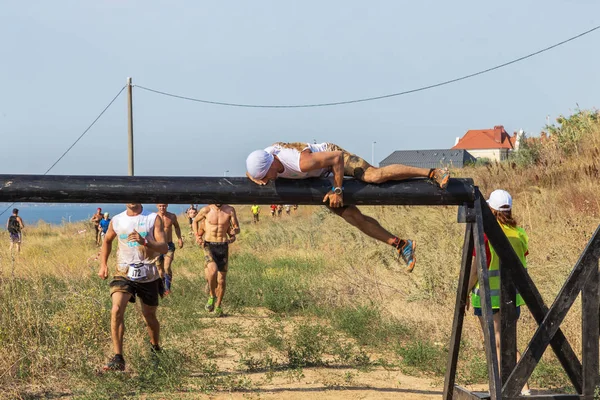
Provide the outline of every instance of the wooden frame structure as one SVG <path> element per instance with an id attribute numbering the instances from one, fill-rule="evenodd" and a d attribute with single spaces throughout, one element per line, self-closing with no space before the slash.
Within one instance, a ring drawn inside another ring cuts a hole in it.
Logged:
<path id="1" fill-rule="evenodd" d="M 442 190 L 422 179 L 416 179 L 373 185 L 349 179 L 344 184 L 344 203 L 358 205 L 459 205 L 459 222 L 466 222 L 462 259 L 443 395 L 444 400 L 491 399 L 565 399 L 592 400 L 598 380 L 599 366 L 599 293 L 600 226 L 595 232 L 550 308 L 546 306 L 538 290 L 515 253 L 480 192 L 470 179 L 451 179 L 448 188 Z M 163 203 L 219 203 L 246 204 L 256 202 L 278 204 L 305 204 L 322 205 L 323 196 L 331 189 L 331 182 L 323 179 L 291 180 L 282 179 L 265 186 L 254 185 L 247 178 L 75 176 L 24 175 L 0 175 L 0 202 L 119 203 L 140 202 Z M 485 322 L 484 337 L 489 379 L 489 394 L 473 393 L 455 384 L 461 336 L 474 248 L 478 255 L 475 267 L 478 271 L 483 315 Z M 549 344 L 552 348 L 578 394 L 574 395 L 553 394 L 520 397 L 520 390 L 541 358 Z M 501 302 L 501 361 L 499 366 L 496 349 L 484 237 L 484 232 L 500 258 Z M 517 365 L 516 358 L 515 290 L 519 291 L 539 326 Z M 579 360 L 559 327 L 580 292 L 582 296 L 582 361 Z"/>
<path id="2" fill-rule="evenodd" d="M 515 253 L 480 192 L 476 187 L 474 203 L 465 205 L 459 213 L 459 222 L 466 222 L 465 236 L 452 333 L 443 394 L 444 400 L 507 399 L 569 399 L 592 400 L 598 380 L 599 366 L 599 277 L 598 264 L 600 256 L 600 226 L 595 232 L 550 308 L 545 305 L 539 292 Z M 484 336 L 489 382 L 489 393 L 475 393 L 455 384 L 460 341 L 467 298 L 469 276 L 472 266 L 472 255 L 474 247 L 477 252 L 476 263 L 482 300 L 482 312 L 485 323 Z M 521 389 L 527 381 L 549 344 L 552 348 L 578 394 L 549 394 L 529 396 L 521 396 Z M 484 232 L 500 259 L 501 361 L 499 366 L 496 349 L 484 237 Z M 516 364 L 516 307 L 514 301 L 517 289 L 539 326 L 522 355 L 520 362 Z M 582 363 L 577 357 L 560 328 L 563 319 L 580 293 L 582 300 Z"/>

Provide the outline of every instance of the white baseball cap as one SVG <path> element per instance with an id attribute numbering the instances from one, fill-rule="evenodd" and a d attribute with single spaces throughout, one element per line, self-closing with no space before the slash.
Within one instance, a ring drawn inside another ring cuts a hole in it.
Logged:
<path id="1" fill-rule="evenodd" d="M 512 208 L 512 197 L 508 192 L 504 190 L 499 189 L 493 191 L 490 195 L 489 199 L 487 201 L 488 205 L 493 209 L 497 211 L 510 211 Z"/>

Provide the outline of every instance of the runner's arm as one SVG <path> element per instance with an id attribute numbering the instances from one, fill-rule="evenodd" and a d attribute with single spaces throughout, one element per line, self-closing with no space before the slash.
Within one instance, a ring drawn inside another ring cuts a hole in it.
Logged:
<path id="1" fill-rule="evenodd" d="M 232 206 L 232 211 L 230 219 L 230 223 L 231 229 L 230 227 L 230 232 L 233 232 L 233 235 L 239 234 L 240 232 L 239 222 L 238 221 L 236 212 L 234 208 Z"/>
<path id="2" fill-rule="evenodd" d="M 203 207 L 194 218 L 192 222 L 192 229 L 196 236 L 200 235 L 199 234 L 199 229 L 198 227 L 201 222 L 206 218 L 206 214 L 208 211 L 208 207 Z"/>
<path id="3" fill-rule="evenodd" d="M 114 231 L 112 222 L 110 222 L 107 231 L 105 235 L 105 239 L 102 243 L 100 258 L 100 269 L 97 275 L 103 279 L 107 279 L 108 275 L 108 259 L 112 249 L 112 243 L 116 236 L 116 232 Z"/>
<path id="4" fill-rule="evenodd" d="M 327 151 L 314 153 L 306 151 L 301 153 L 299 165 L 301 171 L 306 172 L 314 170 L 331 168 L 334 176 L 334 183 L 335 187 L 342 187 L 344 174 L 344 160 L 342 151 Z"/>
<path id="5" fill-rule="evenodd" d="M 23 221 L 21 217 L 18 217 L 18 221 L 20 225 L 21 229 L 24 229 L 25 226 Z"/>
<path id="6" fill-rule="evenodd" d="M 182 238 L 180 226 L 178 222 L 177 216 L 174 214 L 173 213 L 174 221 L 173 219 L 173 224 L 178 241 L 179 248 L 182 248 L 183 246 L 183 238 Z"/>

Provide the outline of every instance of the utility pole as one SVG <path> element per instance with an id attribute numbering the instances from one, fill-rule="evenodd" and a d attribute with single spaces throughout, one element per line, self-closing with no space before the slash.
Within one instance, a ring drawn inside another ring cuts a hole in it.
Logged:
<path id="1" fill-rule="evenodd" d="M 372 144 L 372 150 L 371 165 L 374 166 L 375 166 L 374 159 L 375 147 L 376 141 L 373 141 Z"/>
<path id="2" fill-rule="evenodd" d="M 134 153 L 133 130 L 133 120 L 132 97 L 132 78 L 128 76 L 127 81 L 127 89 L 128 97 L 127 95 L 128 111 L 128 151 L 129 155 L 128 168 L 128 176 L 134 176 Z"/>

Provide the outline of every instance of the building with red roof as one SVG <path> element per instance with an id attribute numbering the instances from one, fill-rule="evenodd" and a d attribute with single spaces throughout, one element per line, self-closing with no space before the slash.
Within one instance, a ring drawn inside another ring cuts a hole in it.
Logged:
<path id="1" fill-rule="evenodd" d="M 467 131 L 465 135 L 461 138 L 457 138 L 457 142 L 451 149 L 462 149 L 467 151 L 476 158 L 487 158 L 491 160 L 500 161 L 507 159 L 510 152 L 518 149 L 519 143 L 521 136 L 515 132 L 512 136 L 508 134 L 502 125 L 497 125 L 493 129 L 471 130 Z"/>

